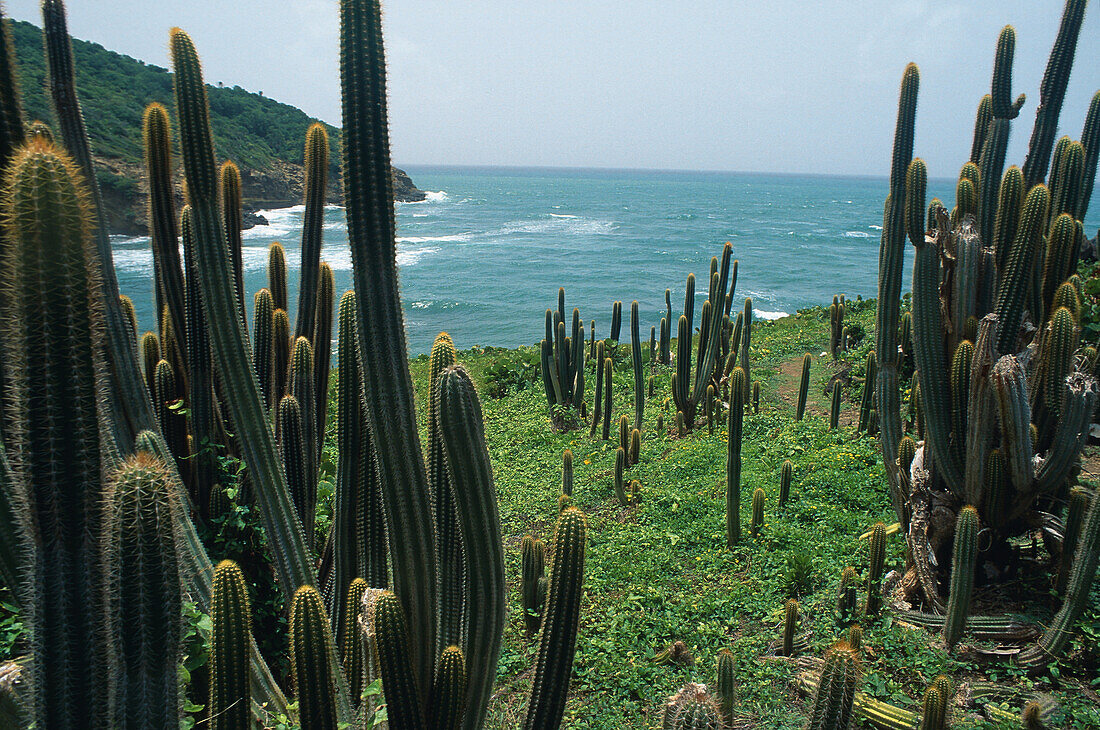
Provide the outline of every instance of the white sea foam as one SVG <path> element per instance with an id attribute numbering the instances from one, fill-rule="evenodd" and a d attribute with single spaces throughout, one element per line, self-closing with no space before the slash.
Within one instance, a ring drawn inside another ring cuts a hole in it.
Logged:
<path id="1" fill-rule="evenodd" d="M 843 235 L 844 237 L 855 238 L 869 238 L 870 234 L 865 231 L 846 231 Z"/>
<path id="2" fill-rule="evenodd" d="M 880 225 L 879 225 L 872 224 L 868 226 L 870 229 L 877 230 L 881 231 L 884 228 Z"/>
<path id="3" fill-rule="evenodd" d="M 570 214 L 560 214 L 550 213 L 549 215 L 556 218 L 571 219 L 579 218 L 578 216 Z"/>
<path id="4" fill-rule="evenodd" d="M 614 222 L 581 218 L 577 217 L 565 218 L 556 216 L 549 219 L 523 220 L 509 222 L 494 230 L 487 233 L 487 237 L 527 234 L 602 235 L 613 234 L 617 227 Z"/>
<path id="5" fill-rule="evenodd" d="M 422 202 L 440 202 L 447 201 L 449 197 L 446 191 L 426 191 L 426 199 Z"/>
<path id="6" fill-rule="evenodd" d="M 472 235 L 468 234 L 450 234 L 452 235 L 428 236 L 415 236 L 399 237 L 395 240 L 399 243 L 408 243 L 413 244 L 439 242 L 463 242 L 470 241 Z"/>
<path id="7" fill-rule="evenodd" d="M 788 313 L 781 311 L 771 311 L 755 309 L 753 311 L 755 317 L 765 320 L 774 320 L 789 316 Z"/>

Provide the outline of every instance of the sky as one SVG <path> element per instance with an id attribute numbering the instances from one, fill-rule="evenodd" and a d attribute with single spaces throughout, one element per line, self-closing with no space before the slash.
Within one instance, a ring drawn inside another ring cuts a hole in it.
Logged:
<path id="1" fill-rule="evenodd" d="M 1003 24 L 1016 26 L 1017 39 L 1013 94 L 1026 93 L 1028 100 L 1012 132 L 1008 161 L 1022 164 L 1038 100 L 1038 87 L 1061 16 L 1062 0 L 771 0 L 695 0 L 684 4 L 652 0 L 526 2 L 513 0 L 392 0 L 384 4 L 393 156 L 396 164 L 637 168 L 871 175 L 887 175 L 900 77 L 907 61 L 922 68 L 916 147 L 934 177 L 954 177 L 969 154 L 976 105 L 989 88 L 996 39 Z M 70 33 L 148 62 L 167 67 L 168 29 L 179 25 L 191 34 L 203 60 L 207 81 L 239 86 L 299 107 L 311 115 L 340 125 L 337 0 L 68 0 Z M 1100 71 L 1090 39 L 1100 38 L 1100 7 L 1091 2 L 1058 131 L 1079 138 L 1090 99 L 1100 87 Z M 3 0 L 10 16 L 38 23 L 38 0 Z"/>

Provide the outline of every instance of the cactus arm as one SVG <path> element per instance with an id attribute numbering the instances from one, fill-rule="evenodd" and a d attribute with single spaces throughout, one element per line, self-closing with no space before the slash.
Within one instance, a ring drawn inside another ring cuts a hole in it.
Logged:
<path id="1" fill-rule="evenodd" d="M 294 332 L 295 337 L 313 338 L 316 313 L 317 290 L 322 243 L 324 208 L 328 175 L 329 143 L 327 132 L 322 124 L 314 123 L 308 129 L 305 140 L 304 157 L 305 182 L 304 187 L 305 208 L 302 233 L 299 295 Z M 317 342 L 312 340 L 312 345 L 317 349 Z"/>
<path id="2" fill-rule="evenodd" d="M 388 591 L 381 594 L 374 603 L 370 623 L 374 633 L 388 715 L 389 725 L 393 730 L 425 730 L 423 713 L 424 704 L 417 687 L 413 672 L 410 639 L 403 610 L 397 596 Z"/>
<path id="3" fill-rule="evenodd" d="M 360 484 L 364 476 L 360 469 L 363 457 L 360 451 L 363 444 L 361 438 L 360 379 L 358 369 L 357 336 L 354 292 L 348 291 L 341 297 L 338 315 L 338 356 L 336 395 L 337 401 L 337 436 L 338 456 L 333 515 L 334 533 L 333 610 L 339 605 L 358 573 L 359 562 L 356 518 L 359 513 L 358 507 L 363 495 Z M 348 629 L 341 611 L 336 623 L 334 634 L 342 646 Z M 353 690 L 352 696 L 353 702 L 358 696 Z M 349 682 L 353 682 L 355 678 L 348 676 Z"/>
<path id="4" fill-rule="evenodd" d="M 1072 470 L 1078 463 L 1078 458 L 1087 440 L 1089 425 L 1097 404 L 1098 396 L 1096 379 L 1082 373 L 1073 373 L 1066 378 L 1062 387 L 1062 403 L 1051 450 L 1036 471 L 1035 488 L 1040 493 L 1051 493 L 1062 487 Z"/>
<path id="5" fill-rule="evenodd" d="M 990 379 L 998 407 L 1002 437 L 1002 450 L 1006 463 L 1009 480 L 1014 490 L 1022 496 L 1031 490 L 1033 445 L 1031 439 L 1031 418 L 1026 381 L 1023 369 L 1017 359 L 1011 356 L 1003 356 L 993 368 Z"/>
<path id="6" fill-rule="evenodd" d="M 976 567 L 979 520 L 977 510 L 968 506 L 960 511 L 957 520 L 953 548 L 950 590 L 943 633 L 945 644 L 949 650 L 953 648 L 961 636 L 964 629 L 969 611 Z"/>
<path id="7" fill-rule="evenodd" d="M 428 713 L 428 723 L 431 728 L 438 730 L 457 730 L 461 727 L 466 707 L 466 692 L 468 676 L 462 651 L 456 646 L 450 646 L 441 653 L 432 690 L 432 698 Z"/>
<path id="8" fill-rule="evenodd" d="M 6 169 L 17 147 L 24 143 L 25 132 L 16 61 L 12 41 L 10 22 L 0 10 L 0 169 Z"/>
<path id="9" fill-rule="evenodd" d="M 1012 26 L 1005 26 L 999 36 L 995 55 L 990 110 L 992 118 L 988 125 L 984 142 L 978 162 L 980 167 L 979 179 L 975 184 L 979 192 L 979 203 L 978 226 L 982 245 L 990 245 L 993 235 L 999 191 L 1010 132 L 1010 120 L 1018 116 L 1018 107 L 1013 105 L 1011 97 L 1011 76 L 1016 37 Z"/>
<path id="10" fill-rule="evenodd" d="M 248 680 L 249 644 L 251 640 L 251 607 L 245 578 L 239 567 L 230 560 L 220 562 L 214 571 L 210 613 L 212 620 L 210 647 L 210 695 L 208 707 L 211 730 L 247 730 L 250 722 L 250 691 Z"/>
<path id="11" fill-rule="evenodd" d="M 48 68 L 48 85 L 63 144 L 82 174 L 90 196 L 93 235 L 98 254 L 96 275 L 104 299 L 105 344 L 100 346 L 106 352 L 106 363 L 113 387 L 108 390 L 109 421 L 115 444 L 122 448 L 129 448 L 139 430 L 156 428 L 150 399 L 137 363 L 134 343 L 119 300 L 119 290 L 98 185 L 79 101 L 76 93 L 71 46 L 62 0 L 44 0 L 42 4 L 43 30 Z"/>
<path id="12" fill-rule="evenodd" d="M 587 529 L 587 521 L 584 514 L 575 508 L 567 508 L 560 514 L 554 538 L 550 585 L 544 611 L 542 631 L 536 671 L 529 705 L 524 724 L 525 730 L 558 730 L 564 710 L 575 648 L 583 589 L 583 579 Z"/>
<path id="13" fill-rule="evenodd" d="M 643 421 L 644 409 L 645 385 L 643 364 L 641 354 L 639 311 L 638 301 L 634 300 L 631 305 L 630 317 L 632 358 L 634 379 L 634 387 L 635 413 L 634 428 L 641 430 Z"/>
<path id="14" fill-rule="evenodd" d="M 1078 199 L 1074 217 L 1078 220 L 1085 220 L 1086 215 L 1094 187 L 1098 163 L 1100 159 L 1100 90 L 1092 98 L 1083 128 L 1081 139 L 1085 154 L 1081 193 Z"/>
<path id="15" fill-rule="evenodd" d="M 468 578 L 466 596 L 469 619 L 467 629 L 467 666 L 469 677 L 466 699 L 467 709 L 463 727 L 476 730 L 482 725 L 495 677 L 505 614 L 507 591 L 505 585 L 503 548 L 495 488 L 484 437 L 484 421 L 479 401 L 472 382 L 464 369 L 452 366 L 442 371 L 437 387 L 438 424 L 443 445 L 467 562 Z"/>
<path id="16" fill-rule="evenodd" d="M 247 333 L 244 305 L 244 284 L 241 195 L 241 182 L 240 171 L 232 161 L 225 161 L 219 169 L 219 182 L 222 219 L 228 248 L 231 256 L 234 275 L 234 291 L 239 315 Z"/>
<path id="17" fill-rule="evenodd" d="M 321 596 L 312 586 L 304 585 L 296 591 L 291 603 L 289 613 L 289 639 L 292 676 L 299 703 L 299 719 L 302 730 L 337 730 L 337 683 L 331 673 L 332 666 L 329 660 L 335 653 L 330 627 Z"/>
<path id="18" fill-rule="evenodd" d="M 428 687 L 433 672 L 438 600 L 436 580 L 438 565 L 426 473 L 421 455 L 396 269 L 394 212 L 386 108 L 385 69 L 380 6 L 378 0 L 341 0 L 341 66 L 344 126 L 343 138 L 345 198 L 359 316 L 364 398 L 388 520 L 395 590 L 407 612 L 408 621 L 415 629 L 411 636 L 414 671 L 422 687 Z"/>
<path id="19" fill-rule="evenodd" d="M 1040 87 L 1040 98 L 1023 168 L 1023 174 L 1028 188 L 1044 181 L 1057 131 L 1057 125 L 1074 58 L 1079 34 L 1088 0 L 1066 0 L 1059 28 Z"/>
<path id="20" fill-rule="evenodd" d="M 727 547 L 731 550 L 741 537 L 740 511 L 740 485 L 742 461 L 742 433 L 745 395 L 744 386 L 744 370 L 739 367 L 734 369 L 730 382 L 730 400 L 727 441 L 726 476 L 726 525 Z"/>
<path id="21" fill-rule="evenodd" d="M 992 95 L 986 94 L 980 100 L 976 115 L 970 158 L 971 162 L 977 164 L 980 160 L 981 154 L 992 117 Z"/>

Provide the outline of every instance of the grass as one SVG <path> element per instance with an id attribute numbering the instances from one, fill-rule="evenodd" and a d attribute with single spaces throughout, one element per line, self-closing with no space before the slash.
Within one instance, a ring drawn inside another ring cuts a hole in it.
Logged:
<path id="1" fill-rule="evenodd" d="M 787 730 L 803 726 L 808 703 L 796 690 L 797 665 L 785 659 L 767 658 L 769 644 L 779 636 L 785 599 L 799 599 L 811 654 L 818 656 L 843 634 L 834 619 L 840 571 L 851 565 L 865 577 L 869 542 L 858 538 L 877 521 L 894 522 L 876 440 L 856 434 L 852 425 L 829 432 L 827 382 L 839 369 L 821 352 L 828 340 L 827 311 L 815 308 L 776 322 L 758 322 L 753 333 L 752 374 L 762 385 L 760 413 L 745 415 L 741 515 L 745 536 L 732 552 L 725 547 L 725 426 L 677 439 L 655 428 L 659 413 L 667 426 L 673 419 L 668 368 L 656 367 L 656 396 L 647 400 L 640 462 L 626 473 L 642 483 L 638 504 L 620 507 L 611 491 L 617 428 L 608 442 L 588 438 L 588 428 L 553 433 L 538 373 L 522 366 L 536 356 L 534 351 L 475 350 L 459 353 L 483 392 L 498 392 L 510 361 L 519 374 L 502 397 L 483 397 L 487 438 L 500 501 L 510 592 L 510 609 L 490 727 L 513 727 L 522 717 L 538 644 L 525 639 L 518 590 L 520 540 L 526 532 L 549 540 L 557 510 L 562 451 L 574 453 L 575 485 L 573 503 L 589 515 L 589 533 L 584 602 L 570 695 L 563 727 L 600 729 L 658 727 L 662 702 L 688 679 L 714 684 L 718 651 L 727 647 L 735 656 L 739 696 L 736 713 L 748 725 Z M 1072 659 L 1055 666 L 1055 676 L 1029 682 L 1003 666 L 981 667 L 959 661 L 935 646 L 934 637 L 884 618 L 864 624 L 864 693 L 917 712 L 926 684 L 937 675 L 995 678 L 1018 692 L 1049 692 L 1060 702 L 1059 727 L 1083 728 L 1100 726 L 1095 690 L 1100 616 L 1093 608 Z M 634 413 L 629 345 L 620 345 L 614 378 L 613 418 Z M 807 418 L 794 421 L 795 389 L 803 352 L 814 354 Z M 656 664 L 653 657 L 674 641 L 684 641 L 698 661 L 689 667 Z M 748 534 L 751 494 L 759 486 L 767 495 L 764 528 L 756 539 Z M 842 424 L 853 422 L 858 411 L 862 365 L 852 366 L 853 384 L 844 395 Z M 780 464 L 790 458 L 795 466 L 789 503 L 777 510 Z M 848 320 L 870 333 L 875 313 L 869 303 L 852 302 Z M 421 415 L 426 397 L 427 356 L 412 361 Z M 887 569 L 904 567 L 904 540 L 896 534 L 889 539 Z M 852 363 L 861 363 L 872 344 L 869 336 L 848 354 Z M 962 723 L 957 712 L 957 727 L 1000 727 L 980 720 Z M 800 575 L 792 575 L 791 562 L 804 564 Z M 1011 702 L 1018 712 L 1025 699 Z"/>

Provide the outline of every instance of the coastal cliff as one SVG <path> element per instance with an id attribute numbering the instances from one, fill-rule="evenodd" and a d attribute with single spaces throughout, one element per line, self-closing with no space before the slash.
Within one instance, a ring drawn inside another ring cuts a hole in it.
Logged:
<path id="1" fill-rule="evenodd" d="M 111 234 L 144 235 L 147 229 L 147 190 L 143 162 L 142 117 L 146 105 L 155 101 L 174 111 L 172 77 L 168 70 L 109 50 L 98 44 L 73 38 L 72 43 L 77 85 L 96 166 L 96 175 L 103 198 L 108 229 Z M 218 160 L 232 160 L 241 170 L 245 226 L 263 222 L 254 214 L 259 210 L 297 205 L 303 201 L 303 146 L 307 128 L 317 120 L 297 108 L 244 89 L 220 84 L 208 86 L 211 122 Z M 46 90 L 46 69 L 43 56 L 41 29 L 27 22 L 11 21 L 12 37 L 21 84 L 25 120 L 53 121 Z M 326 124 L 331 144 L 328 202 L 339 204 L 343 199 L 339 172 L 340 130 Z M 394 168 L 395 199 L 413 203 L 426 198 L 404 171 Z M 182 206 L 181 173 L 177 172 L 177 203 Z"/>

